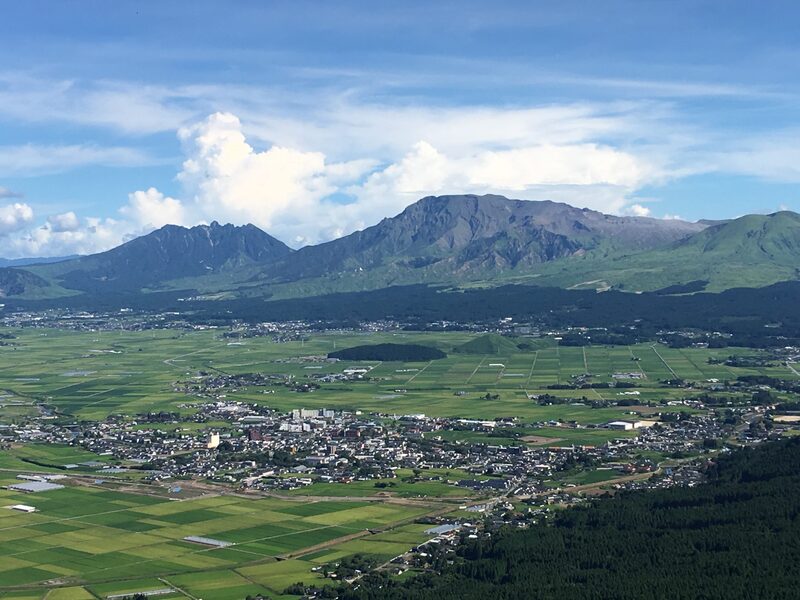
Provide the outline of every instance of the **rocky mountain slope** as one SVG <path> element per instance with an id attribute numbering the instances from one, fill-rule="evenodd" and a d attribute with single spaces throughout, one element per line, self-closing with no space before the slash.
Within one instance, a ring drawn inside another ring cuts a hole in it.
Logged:
<path id="1" fill-rule="evenodd" d="M 144 288 L 157 288 L 165 282 L 182 278 L 203 277 L 223 272 L 232 271 L 247 265 L 268 263 L 293 252 L 287 245 L 252 225 L 238 227 L 230 224 L 222 225 L 214 222 L 209 225 L 202 225 L 189 228 L 169 225 L 123 244 L 106 252 L 52 264 L 27 266 L 24 271 L 50 283 L 52 287 L 91 293 L 113 293 L 138 291 Z M 20 278 L 15 273 L 24 269 L 0 269 L 0 289 Z M 41 280 L 32 283 L 42 288 Z M 49 296 L 54 290 L 45 290 Z"/>
<path id="2" fill-rule="evenodd" d="M 343 271 L 370 270 L 378 267 L 452 273 L 469 278 L 474 275 L 525 268 L 594 250 L 607 252 L 650 249 L 682 239 L 705 228 L 703 224 L 635 217 L 619 217 L 548 201 L 520 201 L 492 195 L 481 196 L 463 195 L 423 198 L 394 217 L 385 219 L 376 225 L 327 243 L 304 248 L 269 269 L 268 277 L 286 281 L 332 275 Z"/>

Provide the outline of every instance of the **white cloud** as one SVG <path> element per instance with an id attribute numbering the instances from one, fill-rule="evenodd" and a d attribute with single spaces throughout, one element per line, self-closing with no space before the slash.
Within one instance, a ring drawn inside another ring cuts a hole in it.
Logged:
<path id="1" fill-rule="evenodd" d="M 0 238 L 0 249 L 5 257 L 54 256 L 63 256 L 75 254 L 88 254 L 104 250 L 118 245 L 138 234 L 145 234 L 148 230 L 136 230 L 132 223 L 111 219 L 102 219 L 89 217 L 81 220 L 77 228 L 70 230 L 60 230 L 50 219 L 42 225 L 27 231 L 20 235 L 11 235 Z"/>
<path id="2" fill-rule="evenodd" d="M 496 152 L 487 152 L 479 155 L 467 165 L 467 173 L 471 184 L 514 190 L 524 190 L 533 185 L 613 185 L 633 188 L 655 177 L 657 171 L 644 161 L 630 154 L 610 147 L 593 144 L 578 144 L 562 145 L 545 144 L 536 146 Z"/>
<path id="3" fill-rule="evenodd" d="M 282 239 L 296 244 L 317 243 L 372 225 L 385 216 L 392 216 L 422 196 L 445 193 L 499 193 L 527 199 L 553 199 L 608 212 L 642 212 L 642 207 L 626 209 L 632 191 L 665 175 L 657 161 L 607 144 L 579 141 L 582 136 L 568 126 L 544 126 L 540 143 L 527 133 L 520 138 L 503 116 L 496 122 L 488 111 L 483 124 L 478 116 L 474 133 L 482 142 L 460 145 L 447 142 L 443 150 L 430 141 L 414 141 L 399 158 L 378 166 L 374 157 L 330 162 L 324 153 L 276 144 L 259 151 L 249 143 L 239 118 L 230 113 L 215 113 L 195 124 L 180 128 L 178 135 L 186 157 L 176 178 L 183 190 L 171 198 L 154 187 L 129 193 L 128 201 L 119 211 L 121 219 L 79 219 L 72 213 L 51 217 L 45 225 L 28 233 L 10 252 L 55 254 L 98 251 L 119 243 L 129 237 L 169 223 L 187 225 L 215 220 L 255 224 Z M 498 126 L 498 138 L 506 142 L 528 140 L 526 145 L 488 144 L 492 121 Z M 541 114 L 530 118 L 539 123 Z M 459 121 L 456 130 L 467 126 Z"/>
<path id="4" fill-rule="evenodd" d="M 288 148 L 274 146 L 262 152 L 257 152 L 247 143 L 238 118 L 230 113 L 216 113 L 197 124 L 180 130 L 179 135 L 188 156 L 178 176 L 196 210 L 208 219 L 230 219 L 237 222 L 251 221 L 263 227 L 269 228 L 312 207 L 312 203 L 335 190 L 325 182 L 325 156 L 317 152 L 304 152 Z"/>
<path id="5" fill-rule="evenodd" d="M 351 187 L 348 191 L 360 199 L 360 203 L 346 207 L 350 213 L 357 213 L 367 218 L 368 223 L 399 211 L 423 195 L 446 193 L 497 193 L 525 199 L 550 199 L 612 213 L 623 212 L 628 202 L 627 197 L 638 187 L 662 176 L 660 170 L 646 160 L 609 147 L 590 144 L 539 145 L 504 151 L 490 151 L 450 156 L 443 154 L 427 142 L 420 142 L 399 161 L 372 175 L 362 184 Z M 348 231 L 354 228 L 344 223 L 339 226 Z"/>
<path id="6" fill-rule="evenodd" d="M 419 198 L 446 187 L 453 174 L 452 162 L 429 143 L 425 141 L 419 141 L 397 162 L 389 165 L 383 169 L 374 173 L 361 185 L 352 187 L 350 191 L 357 196 L 372 196 L 376 202 L 381 196 L 389 200 L 397 198 L 402 205 L 408 202 L 410 198 Z"/>
<path id="7" fill-rule="evenodd" d="M 183 225 L 187 222 L 185 212 L 181 201 L 164 195 L 155 188 L 150 188 L 145 191 L 137 191 L 129 194 L 128 203 L 120 209 L 120 213 L 141 228 L 157 228 L 167 224 Z"/>
<path id="8" fill-rule="evenodd" d="M 651 215 L 651 210 L 647 207 L 640 204 L 633 204 L 627 207 L 626 213 L 632 216 L 643 217 L 647 217 Z"/>
<path id="9" fill-rule="evenodd" d="M 760 177 L 769 180 L 796 183 L 800 182 L 800 129 L 791 131 L 750 137 L 732 142 L 725 151 L 714 155 L 712 160 L 717 170 Z"/>
<path id="10" fill-rule="evenodd" d="M 14 203 L 0 207 L 0 235 L 4 235 L 19 230 L 28 224 L 33 221 L 34 215 L 33 210 L 28 204 L 22 203 Z"/>
<path id="11" fill-rule="evenodd" d="M 49 216 L 47 219 L 47 223 L 52 231 L 57 233 L 66 232 L 71 232 L 76 231 L 81 226 L 78 218 L 74 212 L 70 211 L 65 213 Z"/>
<path id="12" fill-rule="evenodd" d="M 626 195 L 644 183 L 661 176 L 661 170 L 647 160 L 609 146 L 593 143 L 544 143 L 509 149 L 480 150 L 480 145 L 446 153 L 427 141 L 416 141 L 401 158 L 376 169 L 373 159 L 354 160 L 344 163 L 329 163 L 323 153 L 274 145 L 262 151 L 255 150 L 246 139 L 241 121 L 231 113 L 215 113 L 202 121 L 181 129 L 178 134 L 187 157 L 177 178 L 183 188 L 182 203 L 170 198 L 171 210 L 161 211 L 175 222 L 187 224 L 217 220 L 254 223 L 282 239 L 295 243 L 316 243 L 359 229 L 395 214 L 424 195 L 443 193 L 502 193 L 525 198 L 551 198 L 618 213 L 626 204 Z M 164 203 L 161 193 L 153 189 L 132 194 L 122 213 L 126 217 L 157 212 L 157 208 L 136 206 L 147 197 Z M 333 192 L 344 192 L 353 201 L 336 203 L 328 198 Z M 544 136 L 553 139 L 573 139 L 574 134 Z M 148 223 L 144 218 L 133 218 L 139 226 Z"/>
<path id="13" fill-rule="evenodd" d="M 456 107 L 394 106 L 359 103 L 356 98 L 344 97 L 319 106 L 311 106 L 300 114 L 286 113 L 279 108 L 266 112 L 257 108 L 244 106 L 237 114 L 241 114 L 247 123 L 247 134 L 259 141 L 293 147 L 314 148 L 336 157 L 355 148 L 361 153 L 371 156 L 395 157 L 404 153 L 420 140 L 425 140 L 440 151 L 450 154 L 455 153 L 510 149 L 550 144 L 557 145 L 591 142 L 601 138 L 624 138 L 632 135 L 657 134 L 656 122 L 667 117 L 667 109 L 661 105 L 619 104 L 572 104 L 559 106 L 519 107 Z"/>

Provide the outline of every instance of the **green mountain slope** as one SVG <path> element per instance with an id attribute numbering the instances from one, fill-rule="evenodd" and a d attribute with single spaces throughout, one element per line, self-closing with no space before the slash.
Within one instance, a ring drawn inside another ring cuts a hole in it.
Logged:
<path id="1" fill-rule="evenodd" d="M 609 287 L 633 291 L 651 291 L 696 281 L 707 281 L 705 290 L 716 291 L 736 287 L 760 287 L 781 281 L 800 279 L 800 214 L 784 211 L 768 215 L 749 215 L 710 227 L 692 236 L 661 249 L 606 257 L 591 255 L 573 258 L 548 265 L 540 271 L 536 283 L 564 287 L 604 288 Z"/>

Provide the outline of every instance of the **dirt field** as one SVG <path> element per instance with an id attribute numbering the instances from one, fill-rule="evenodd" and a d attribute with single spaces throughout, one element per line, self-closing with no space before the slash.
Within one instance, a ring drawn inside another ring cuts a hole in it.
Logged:
<path id="1" fill-rule="evenodd" d="M 556 443 L 564 440 L 561 438 L 557 438 L 547 437 L 532 435 L 527 435 L 529 436 L 524 436 L 519 439 L 527 443 L 534 445 L 546 445 Z"/>

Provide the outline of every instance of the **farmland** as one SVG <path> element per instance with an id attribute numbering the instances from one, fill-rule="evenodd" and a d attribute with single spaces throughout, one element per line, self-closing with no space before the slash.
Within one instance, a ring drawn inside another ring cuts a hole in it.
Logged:
<path id="1" fill-rule="evenodd" d="M 41 597 L 36 587 L 47 584 L 73 590 L 59 589 L 63 597 L 87 597 L 82 589 L 99 596 L 170 587 L 203 594 L 204 598 L 225 597 L 227 587 L 241 588 L 241 598 L 250 593 L 277 594 L 297 579 L 312 578 L 312 561 L 299 559 L 276 562 L 275 558 L 304 553 L 302 549 L 330 543 L 338 557 L 371 549 L 378 555 L 404 550 L 396 544 L 399 533 L 370 535 L 366 530 L 376 530 L 414 518 L 431 511 L 431 505 L 345 502 L 296 502 L 269 498 L 254 499 L 217 495 L 181 501 L 172 501 L 147 495 L 107 491 L 97 487 L 73 486 L 32 496 L 0 490 L 0 506 L 24 503 L 35 504 L 37 512 L 28 514 L 0 507 L 0 543 L 3 555 L 0 568 L 1 589 L 17 589 L 2 597 L 17 597 L 24 590 L 35 590 L 29 597 Z M 203 536 L 233 544 L 222 549 L 184 541 L 186 536 Z M 149 580 L 137 581 L 142 573 L 149 573 Z M 413 540 L 421 539 L 418 528 Z M 2 484 L 14 482 L 6 476 Z"/>
<path id="2" fill-rule="evenodd" d="M 708 363 L 709 358 L 723 359 L 729 355 L 753 353 L 748 349 L 676 349 L 650 344 L 623 346 L 560 347 L 553 340 L 536 340 L 533 348 L 504 355 L 456 354 L 451 349 L 475 337 L 465 333 L 436 333 L 316 334 L 306 341 L 274 343 L 269 338 L 252 338 L 233 343 L 213 331 L 98 332 L 80 333 L 52 330 L 14 331 L 16 346 L 0 348 L 0 388 L 21 399 L 44 402 L 61 414 L 96 420 L 115 414 L 131 414 L 161 410 L 174 410 L 188 398 L 174 391 L 175 382 L 195 376 L 198 371 L 234 373 L 260 372 L 291 375 L 300 380 L 310 375 L 341 372 L 342 364 L 322 363 L 311 368 L 298 357 L 326 354 L 336 349 L 368 343 L 393 342 L 428 344 L 448 352 L 448 358 L 421 363 L 354 363 L 370 369 L 368 381 L 326 384 L 311 394 L 301 394 L 279 387 L 266 397 L 261 390 L 238 390 L 237 400 L 266 404 L 281 411 L 301 406 L 335 408 L 399 414 L 422 412 L 432 416 L 454 416 L 477 418 L 512 416 L 532 421 L 571 420 L 593 424 L 621 416 L 625 411 L 614 408 L 594 410 L 579 405 L 539 406 L 527 397 L 546 392 L 548 386 L 569 383 L 573 376 L 591 372 L 595 383 L 611 382 L 614 372 L 639 372 L 637 399 L 644 403 L 688 396 L 687 391 L 664 388 L 659 382 L 673 377 L 696 382 L 733 379 L 740 375 L 761 374 L 795 379 L 799 376 L 784 365 L 760 368 L 740 368 Z M 584 399 L 618 400 L 620 395 L 612 389 L 560 390 L 550 393 L 578 402 Z M 483 400 L 486 393 L 498 398 Z"/>

